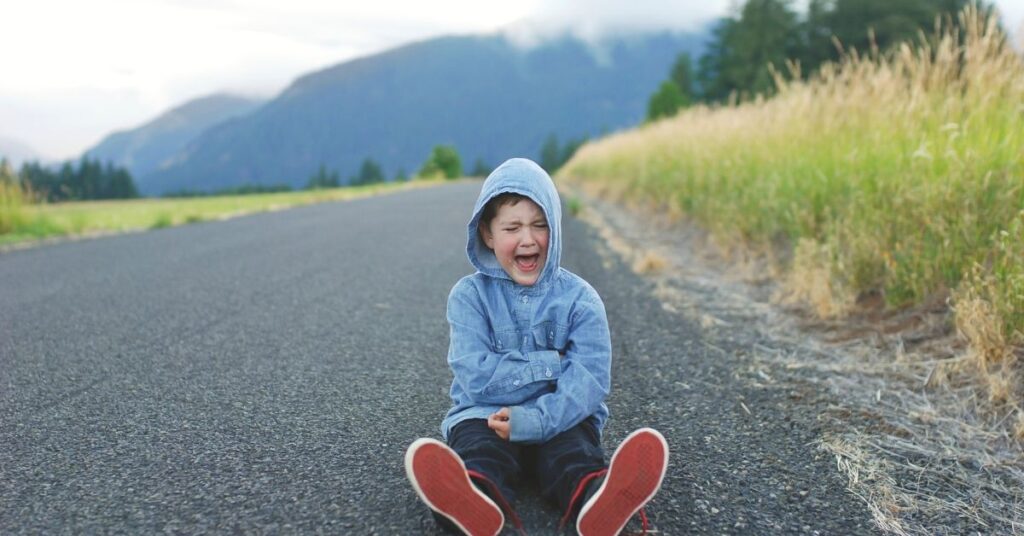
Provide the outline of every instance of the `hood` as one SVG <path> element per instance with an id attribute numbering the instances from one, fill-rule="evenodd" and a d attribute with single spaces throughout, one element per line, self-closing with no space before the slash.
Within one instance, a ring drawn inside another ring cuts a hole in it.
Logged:
<path id="1" fill-rule="evenodd" d="M 543 210 L 549 227 L 549 238 L 546 264 L 534 286 L 539 287 L 548 282 L 559 269 L 561 248 L 561 206 L 559 196 L 552 180 L 546 171 L 533 161 L 523 158 L 514 158 L 506 161 L 493 171 L 485 181 L 474 207 L 473 214 L 468 226 L 467 254 L 471 263 L 478 271 L 487 276 L 512 280 L 499 264 L 493 251 L 485 245 L 478 232 L 478 225 L 484 208 L 488 201 L 502 193 L 511 192 L 529 197 Z"/>

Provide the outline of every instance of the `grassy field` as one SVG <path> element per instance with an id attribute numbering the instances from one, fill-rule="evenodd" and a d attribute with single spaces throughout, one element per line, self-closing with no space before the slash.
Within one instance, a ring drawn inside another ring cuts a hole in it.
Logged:
<path id="1" fill-rule="evenodd" d="M 26 194 L 15 185 L 0 183 L 0 246 L 55 236 L 71 236 L 143 230 L 232 217 L 249 213 L 275 210 L 312 203 L 352 199 L 405 189 L 434 185 L 439 181 L 416 181 L 401 183 L 279 193 L 207 197 L 73 202 L 50 204 L 35 204 L 26 202 Z"/>
<path id="2" fill-rule="evenodd" d="M 859 297 L 881 293 L 890 309 L 950 298 L 959 328 L 978 358 L 972 361 L 989 373 L 991 400 L 1017 405 L 1022 387 L 1015 363 L 1024 342 L 1024 94 L 1024 65 L 995 24 L 967 11 L 961 17 L 966 34 L 939 33 L 922 48 L 903 47 L 890 54 L 849 55 L 841 64 L 827 66 L 809 82 L 780 83 L 777 96 L 728 106 L 691 108 L 672 118 L 585 145 L 559 173 L 559 179 L 608 198 L 643 203 L 697 222 L 729 246 L 778 250 L 782 270 L 788 274 L 787 292 L 811 305 L 823 317 L 842 317 L 855 308 Z"/>

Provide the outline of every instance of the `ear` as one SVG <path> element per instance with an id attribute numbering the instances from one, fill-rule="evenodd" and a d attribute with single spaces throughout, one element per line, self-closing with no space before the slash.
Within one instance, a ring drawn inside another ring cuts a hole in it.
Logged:
<path id="1" fill-rule="evenodd" d="M 478 228 L 479 234 L 481 238 L 484 242 L 487 247 L 493 250 L 494 248 L 494 239 L 489 227 L 480 222 Z"/>

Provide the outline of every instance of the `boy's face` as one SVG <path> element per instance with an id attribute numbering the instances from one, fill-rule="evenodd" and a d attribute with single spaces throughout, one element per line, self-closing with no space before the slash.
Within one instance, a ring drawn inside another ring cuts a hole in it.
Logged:
<path id="1" fill-rule="evenodd" d="M 546 264 L 549 235 L 549 229 L 543 212 L 537 204 L 528 199 L 523 199 L 514 205 L 508 204 L 499 207 L 489 226 L 481 226 L 481 235 L 486 245 L 494 251 L 498 261 L 507 274 L 518 284 L 530 286 L 536 283 Z"/>

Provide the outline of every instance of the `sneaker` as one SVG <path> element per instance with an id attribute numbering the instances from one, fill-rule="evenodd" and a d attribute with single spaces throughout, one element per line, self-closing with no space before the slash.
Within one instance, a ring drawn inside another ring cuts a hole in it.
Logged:
<path id="1" fill-rule="evenodd" d="M 445 444 L 431 438 L 422 438 L 413 442 L 407 450 L 405 457 L 405 469 L 410 482 L 421 499 L 433 510 L 449 520 L 467 536 L 496 536 L 504 527 L 504 516 L 500 508 L 473 484 L 461 458 Z"/>
<path id="2" fill-rule="evenodd" d="M 612 456 L 608 471 L 599 488 L 582 507 L 577 518 L 577 531 L 582 536 L 613 536 L 618 534 L 628 522 L 658 491 L 666 473 L 668 458 L 668 445 L 662 434 L 651 428 L 640 428 L 625 438 Z"/>

